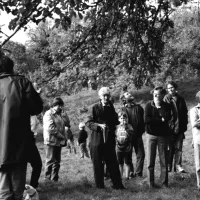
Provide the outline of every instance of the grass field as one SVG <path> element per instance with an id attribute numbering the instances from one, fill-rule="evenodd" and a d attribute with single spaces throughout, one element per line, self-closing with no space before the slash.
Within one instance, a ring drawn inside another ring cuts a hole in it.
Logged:
<path id="1" fill-rule="evenodd" d="M 67 149 L 63 147 L 62 154 L 62 159 L 60 173 L 59 172 L 60 178 L 58 183 L 54 184 L 44 182 L 44 167 L 40 179 L 40 184 L 44 190 L 40 195 L 40 200 L 120 200 L 163 200 L 196 200 L 200 199 L 200 193 L 196 188 L 196 177 L 195 173 L 193 149 L 191 145 L 192 140 L 191 127 L 189 122 L 187 132 L 185 133 L 186 139 L 184 140 L 183 151 L 183 167 L 186 169 L 187 173 L 182 175 L 181 174 L 169 173 L 169 188 L 161 188 L 150 190 L 147 185 L 146 178 L 146 173 L 147 169 L 146 164 L 146 160 L 145 158 L 144 175 L 142 178 L 134 178 L 127 181 L 123 180 L 124 184 L 127 189 L 122 191 L 120 190 L 115 190 L 111 189 L 111 184 L 110 180 L 105 180 L 106 189 L 95 189 L 91 160 L 87 158 L 81 160 L 79 154 L 69 154 Z M 63 97 L 71 122 L 74 135 L 77 135 L 77 126 L 79 121 L 83 120 L 86 114 L 84 113 L 80 113 L 80 109 L 85 106 L 89 109 L 93 103 L 98 102 L 97 92 L 93 91 L 83 91 L 75 96 Z M 188 109 L 195 105 L 195 93 L 199 90 L 200 82 L 199 80 L 184 82 L 180 84 L 180 94 L 184 96 L 187 103 Z M 149 89 L 139 91 L 135 92 L 136 101 L 140 102 L 144 106 L 147 100 L 151 98 L 149 94 Z M 40 133 L 37 143 L 44 165 L 45 157 L 45 148 L 42 139 L 42 133 Z M 158 163 L 158 157 L 156 163 L 155 175 L 156 177 L 156 183 L 159 183 L 159 175 L 160 167 Z M 28 165 L 27 182 L 29 182 L 31 169 Z M 119 103 L 115 101 L 115 107 L 119 108 Z M 145 145 L 145 133 L 143 139 Z M 135 161 L 135 154 L 133 154 L 133 158 Z"/>

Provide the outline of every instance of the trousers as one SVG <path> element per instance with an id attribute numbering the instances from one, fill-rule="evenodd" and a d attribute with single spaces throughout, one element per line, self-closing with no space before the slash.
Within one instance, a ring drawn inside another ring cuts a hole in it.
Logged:
<path id="1" fill-rule="evenodd" d="M 4 167 L 6 168 L 0 169 L 0 200 L 22 200 L 25 187 L 26 179 L 26 174 L 27 164 L 25 163 L 21 164 L 17 164 Z"/>

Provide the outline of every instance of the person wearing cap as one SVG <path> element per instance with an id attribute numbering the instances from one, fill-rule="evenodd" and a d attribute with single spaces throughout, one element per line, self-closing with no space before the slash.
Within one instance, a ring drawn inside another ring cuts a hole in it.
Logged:
<path id="1" fill-rule="evenodd" d="M 88 152 L 87 145 L 87 139 L 88 135 L 86 131 L 85 130 L 85 124 L 84 122 L 80 122 L 79 125 L 79 131 L 80 129 L 78 136 L 78 144 L 80 147 L 81 157 L 79 158 L 84 158 L 84 154 L 88 159 L 90 157 Z"/>
<path id="2" fill-rule="evenodd" d="M 173 110 L 174 120 L 174 128 L 172 136 L 170 140 L 169 147 L 169 164 L 168 168 L 169 172 L 172 171 L 172 167 L 173 161 L 174 159 L 174 171 L 176 172 L 185 173 L 185 171 L 183 167 L 182 166 L 182 155 L 183 141 L 185 138 L 184 132 L 187 130 L 188 118 L 188 112 L 187 108 L 186 103 L 183 97 L 178 94 L 177 89 L 177 84 L 173 81 L 168 81 L 166 85 L 167 85 L 167 89 L 168 93 L 164 98 L 164 101 L 171 104 Z"/>
<path id="3" fill-rule="evenodd" d="M 197 185 L 197 189 L 200 190 L 200 90 L 196 95 L 196 99 L 198 104 L 192 108 L 190 110 L 190 119 L 192 127 L 193 142 L 192 143 L 194 149 L 194 153 L 195 165 L 196 171 Z"/>
<path id="4" fill-rule="evenodd" d="M 134 101 L 134 97 L 129 92 L 125 92 L 121 98 L 123 105 L 122 110 L 127 113 L 128 119 L 128 123 L 132 125 L 134 132 L 133 136 L 132 137 L 132 147 L 133 147 L 131 152 L 133 152 L 133 148 L 134 148 L 136 155 L 136 169 L 134 174 L 134 169 L 132 161 L 132 157 L 131 155 L 130 176 L 132 177 L 137 176 L 142 177 L 143 173 L 143 169 L 145 156 L 144 146 L 142 136 L 145 131 L 144 118 L 144 109 L 140 105 L 135 103 Z"/>
<path id="5" fill-rule="evenodd" d="M 163 101 L 163 98 L 165 94 L 165 90 L 160 86 L 154 88 L 152 92 L 153 96 L 153 100 L 148 102 L 145 107 L 144 118 L 146 132 L 147 152 L 147 178 L 149 187 L 151 188 L 155 187 L 154 174 L 155 163 L 156 157 L 157 148 L 159 149 L 158 150 L 160 161 L 161 172 L 160 177 L 161 183 L 163 187 L 168 187 L 168 181 L 167 158 L 167 152 L 168 140 L 171 135 L 172 130 L 170 129 L 173 129 L 173 118 L 171 105 Z"/>
<path id="6" fill-rule="evenodd" d="M 65 127 L 65 122 L 63 117 L 62 116 L 62 109 L 64 105 L 64 104 L 63 100 L 59 97 L 55 97 L 53 101 L 52 106 L 44 115 L 43 118 L 43 131 L 44 143 L 46 146 L 46 153 L 45 170 L 44 175 L 45 173 L 45 180 L 50 180 L 56 182 L 58 181 L 59 177 L 58 175 L 60 167 L 61 157 L 61 150 L 63 146 L 66 146 Z"/>
<path id="7" fill-rule="evenodd" d="M 33 135 L 31 132 L 30 120 L 30 116 L 36 115 L 42 112 L 43 107 L 43 103 L 41 98 L 39 94 L 34 90 L 32 83 L 28 79 L 21 75 L 15 74 L 14 69 L 14 62 L 7 56 L 5 56 L 0 50 L 0 111 L 1 109 L 0 116 L 0 199 L 3 200 L 3 199 L 22 200 L 26 181 L 26 172 L 28 159 L 30 155 L 29 154 L 32 147 L 32 141 Z"/>
<path id="8" fill-rule="evenodd" d="M 103 87 L 98 91 L 100 102 L 96 103 L 92 108 L 91 117 L 90 115 L 86 125 L 90 128 L 92 132 L 89 146 L 90 148 L 90 155 L 92 160 L 93 166 L 94 175 L 95 183 L 97 188 L 104 188 L 104 161 L 106 165 L 114 188 L 115 189 L 124 189 L 122 182 L 115 150 L 115 131 L 116 127 L 119 123 L 117 114 L 113 105 L 110 99 L 110 91 L 108 87 Z"/>

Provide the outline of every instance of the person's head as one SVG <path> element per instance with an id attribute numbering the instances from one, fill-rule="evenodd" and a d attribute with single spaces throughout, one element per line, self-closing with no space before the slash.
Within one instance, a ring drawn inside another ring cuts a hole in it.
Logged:
<path id="1" fill-rule="evenodd" d="M 128 86 L 126 85 L 124 85 L 122 89 L 125 93 L 128 89 Z"/>
<path id="2" fill-rule="evenodd" d="M 110 89 L 107 87 L 102 87 L 99 91 L 99 93 L 98 91 L 99 97 L 100 99 L 103 104 L 107 104 L 110 100 L 111 95 L 110 94 Z"/>
<path id="3" fill-rule="evenodd" d="M 63 100 L 59 97 L 55 97 L 57 98 L 54 98 L 52 103 L 52 107 L 57 113 L 61 113 L 63 108 L 64 104 Z"/>
<path id="4" fill-rule="evenodd" d="M 122 124 L 127 124 L 128 122 L 128 117 L 126 113 L 127 112 L 122 111 L 119 111 L 118 114 L 118 119 L 121 125 Z"/>
<path id="5" fill-rule="evenodd" d="M 155 87 L 152 91 L 153 96 L 153 100 L 155 104 L 160 104 L 163 99 L 166 92 L 164 88 L 162 86 L 159 86 Z"/>
<path id="6" fill-rule="evenodd" d="M 200 102 L 200 91 L 196 93 L 196 99 L 199 104 Z"/>
<path id="7" fill-rule="evenodd" d="M 132 94 L 128 92 L 126 92 L 122 95 L 124 96 L 125 103 L 129 105 L 130 104 L 134 102 L 134 98 Z"/>
<path id="8" fill-rule="evenodd" d="M 79 130 L 84 130 L 85 126 L 85 123 L 84 122 L 80 122 L 79 125 Z"/>
<path id="9" fill-rule="evenodd" d="M 12 59 L 11 59 L 7 56 L 3 56 L 1 57 L 0 68 L 0 73 L 6 73 L 11 74 L 13 73 L 14 63 Z"/>
<path id="10" fill-rule="evenodd" d="M 178 92 L 176 91 L 178 86 L 177 85 L 174 81 L 168 81 L 167 84 L 166 83 L 168 93 L 172 95 L 173 96 Z"/>

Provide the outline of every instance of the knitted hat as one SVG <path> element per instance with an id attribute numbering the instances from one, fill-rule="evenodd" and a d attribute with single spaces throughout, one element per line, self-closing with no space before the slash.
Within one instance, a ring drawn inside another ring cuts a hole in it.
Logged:
<path id="1" fill-rule="evenodd" d="M 58 97 L 54 98 L 54 99 L 52 103 L 52 107 L 53 107 L 58 105 L 63 106 L 64 104 L 63 100 L 59 97 Z"/>

